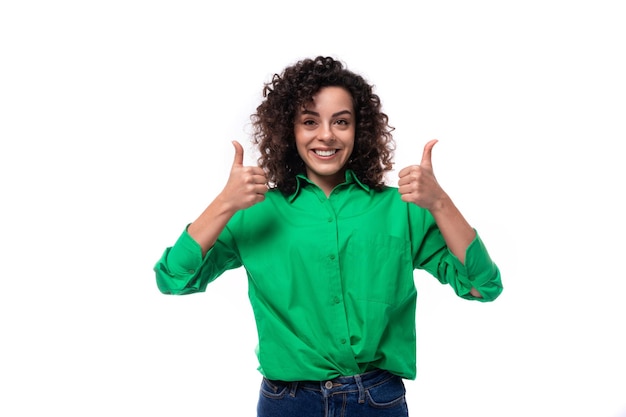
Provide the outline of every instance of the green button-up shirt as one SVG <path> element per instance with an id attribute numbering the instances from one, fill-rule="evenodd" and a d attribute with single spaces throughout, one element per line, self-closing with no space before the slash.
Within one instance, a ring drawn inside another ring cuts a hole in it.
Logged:
<path id="1" fill-rule="evenodd" d="M 244 266 L 249 282 L 249 296 L 257 324 L 259 370 L 266 378 L 283 380 L 323 380 L 361 373 L 374 368 L 380 368 L 409 379 L 416 378 L 416 345 L 415 322 L 416 296 L 413 273 L 416 268 L 426 270 L 441 282 L 449 284 L 460 297 L 474 299 L 469 290 L 474 286 L 482 295 L 481 301 L 492 301 L 502 292 L 500 274 L 478 236 L 467 248 L 465 266 L 449 251 L 430 212 L 412 204 L 403 202 L 395 187 L 376 191 L 359 182 L 353 172 L 347 171 L 345 183 L 336 187 L 328 198 L 322 190 L 303 176 L 298 177 L 298 189 L 289 197 L 276 190 L 269 190 L 264 201 L 234 215 L 215 244 L 203 258 L 200 246 L 184 231 L 173 247 L 167 248 L 155 268 L 158 289 L 167 294 L 186 294 L 204 291 L 208 284 L 227 270 Z"/>

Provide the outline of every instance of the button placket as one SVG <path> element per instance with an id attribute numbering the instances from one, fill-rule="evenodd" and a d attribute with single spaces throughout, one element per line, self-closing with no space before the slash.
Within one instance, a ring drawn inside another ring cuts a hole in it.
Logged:
<path id="1" fill-rule="evenodd" d="M 326 262 L 329 273 L 328 273 L 330 288 L 330 292 L 329 297 L 330 305 L 341 310 L 337 310 L 337 315 L 334 323 L 335 327 L 334 332 L 336 336 L 335 343 L 342 356 L 351 357 L 353 356 L 348 340 L 348 333 L 347 320 L 345 317 L 345 312 L 341 306 L 343 302 L 343 296 L 342 285 L 339 266 L 339 251 L 337 223 L 336 215 L 333 207 L 329 201 L 325 201 L 328 214 L 326 226 L 333 236 L 332 238 L 332 245 L 326 255 Z M 331 381 L 326 381 L 321 385 L 328 390 L 338 386 Z M 330 238 L 328 243 L 331 242 Z"/>

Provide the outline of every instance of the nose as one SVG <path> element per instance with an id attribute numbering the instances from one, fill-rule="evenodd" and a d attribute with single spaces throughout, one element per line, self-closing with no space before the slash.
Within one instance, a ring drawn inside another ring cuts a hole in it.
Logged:
<path id="1" fill-rule="evenodd" d="M 318 137 L 320 140 L 327 141 L 333 141 L 335 140 L 334 135 L 332 131 L 331 126 L 326 124 L 321 124 L 319 132 Z"/>

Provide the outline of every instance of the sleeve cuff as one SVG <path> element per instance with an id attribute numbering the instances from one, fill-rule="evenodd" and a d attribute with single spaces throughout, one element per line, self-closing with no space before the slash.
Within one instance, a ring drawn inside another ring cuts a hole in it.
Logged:
<path id="1" fill-rule="evenodd" d="M 465 265 L 459 259 L 450 252 L 452 256 L 452 262 L 459 273 L 458 280 L 466 290 L 467 294 L 463 291 L 462 297 L 476 299 L 482 301 L 491 301 L 497 297 L 502 291 L 502 287 L 499 270 L 497 266 L 492 260 L 484 244 L 477 233 L 475 237 L 466 250 L 465 259 Z M 469 290 L 473 287 L 481 293 L 482 298 L 477 298 L 470 295 Z"/>
<path id="2" fill-rule="evenodd" d="M 168 263 L 175 274 L 185 275 L 194 274 L 199 269 L 203 262 L 202 251 L 201 247 L 189 234 L 186 229 L 185 229 L 171 249 L 168 255 Z"/>

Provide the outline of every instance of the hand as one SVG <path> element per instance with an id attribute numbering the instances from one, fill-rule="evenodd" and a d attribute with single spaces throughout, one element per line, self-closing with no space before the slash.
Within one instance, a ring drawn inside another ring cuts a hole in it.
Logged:
<path id="1" fill-rule="evenodd" d="M 411 202 L 419 206 L 432 211 L 437 207 L 437 202 L 446 197 L 445 193 L 438 183 L 434 175 L 432 164 L 432 149 L 438 140 L 435 139 L 430 141 L 425 145 L 420 165 L 413 165 L 402 169 L 399 173 L 399 180 L 398 185 L 402 200 L 406 202 Z"/>
<path id="2" fill-rule="evenodd" d="M 232 142 L 235 149 L 235 155 L 228 181 L 220 196 L 235 211 L 247 208 L 265 199 L 265 193 L 268 191 L 266 175 L 262 168 L 253 166 L 243 166 L 243 159 L 244 151 L 241 144 L 236 141 Z"/>

